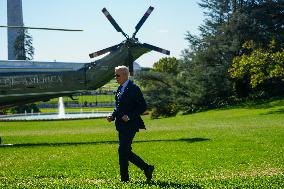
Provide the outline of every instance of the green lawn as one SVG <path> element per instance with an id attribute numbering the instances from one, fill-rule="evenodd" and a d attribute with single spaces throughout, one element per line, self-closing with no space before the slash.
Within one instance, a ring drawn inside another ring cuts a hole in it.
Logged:
<path id="1" fill-rule="evenodd" d="M 149 183 L 144 182 L 145 178 L 142 172 L 131 164 L 130 168 L 131 182 L 127 184 L 120 183 L 117 150 L 117 134 L 112 123 L 108 123 L 103 119 L 99 119 L 79 121 L 22 122 L 0 122 L 0 134 L 2 138 L 2 143 L 16 145 L 8 147 L 0 147 L 0 188 L 284 188 L 284 100 L 276 100 L 260 103 L 244 104 L 233 108 L 214 110 L 184 116 L 180 115 L 174 118 L 169 118 L 150 120 L 148 116 L 144 117 L 148 130 L 139 132 L 136 137 L 133 146 L 134 151 L 150 163 L 155 165 L 154 180 Z"/>
<path id="2" fill-rule="evenodd" d="M 75 100 L 73 100 L 69 97 L 63 97 L 64 102 L 67 103 L 73 103 L 84 104 L 84 102 L 93 103 L 113 103 L 114 101 L 114 94 L 99 94 L 97 95 L 91 95 L 77 96 L 73 96 Z M 102 87 L 96 90 L 97 91 L 116 91 L 116 90 L 119 85 L 117 84 L 115 79 L 112 79 L 111 81 L 106 84 Z M 43 103 L 54 104 L 58 104 L 58 98 L 53 98 L 46 102 Z M 41 103 L 43 102 L 39 102 L 39 104 Z"/>
<path id="3" fill-rule="evenodd" d="M 91 108 L 87 107 L 83 107 L 81 108 L 65 108 L 65 112 L 67 113 L 76 112 L 78 113 L 82 111 L 83 112 L 96 112 L 111 111 L 115 108 L 113 107 L 95 107 Z M 54 113 L 58 112 L 58 109 L 56 108 L 40 108 L 40 112 L 43 113 Z"/>
<path id="4" fill-rule="evenodd" d="M 77 96 L 73 97 L 77 100 L 73 100 L 69 97 L 63 97 L 64 102 L 67 103 L 73 103 L 84 104 L 84 102 L 93 103 L 97 102 L 100 103 L 113 103 L 114 101 L 114 95 L 110 94 L 111 95 L 93 95 Z M 58 104 L 58 98 L 53 98 L 55 99 L 52 99 L 45 103 L 54 104 Z"/>

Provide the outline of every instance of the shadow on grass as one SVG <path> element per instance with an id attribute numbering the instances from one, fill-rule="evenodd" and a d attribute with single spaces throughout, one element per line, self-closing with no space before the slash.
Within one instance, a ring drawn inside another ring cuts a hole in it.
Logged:
<path id="1" fill-rule="evenodd" d="M 142 182 L 137 183 L 137 184 L 141 184 L 147 186 L 147 185 L 150 186 L 157 186 L 159 188 L 178 188 L 176 189 L 182 188 L 197 189 L 201 189 L 202 187 L 195 183 L 179 183 L 168 181 L 163 181 L 158 180 L 158 181 Z"/>
<path id="2" fill-rule="evenodd" d="M 66 146 L 71 145 L 69 146 L 84 145 L 91 145 L 110 144 L 115 144 L 119 142 L 117 141 L 96 141 L 92 142 L 74 142 L 56 143 L 33 143 L 15 144 L 0 144 L 0 147 L 33 147 L 50 146 Z M 135 141 L 132 143 L 139 143 L 158 142 L 186 142 L 190 143 L 207 141 L 211 139 L 201 138 L 182 138 L 180 139 L 166 139 L 158 140 L 160 139 L 154 140 L 141 140 Z"/>
<path id="3" fill-rule="evenodd" d="M 236 107 L 252 109 L 266 109 L 284 105 L 284 99 L 283 101 L 284 96 L 280 97 L 276 97 L 269 99 L 264 99 L 250 100 L 246 102 L 241 103 L 235 106 Z"/>
<path id="4" fill-rule="evenodd" d="M 284 114 L 284 108 L 280 108 L 282 109 L 272 110 L 265 113 L 260 114 L 262 115 L 266 115 L 277 114 Z"/>

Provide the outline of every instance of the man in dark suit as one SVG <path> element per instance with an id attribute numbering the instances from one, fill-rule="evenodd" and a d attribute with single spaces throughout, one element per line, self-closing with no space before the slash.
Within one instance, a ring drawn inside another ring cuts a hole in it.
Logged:
<path id="1" fill-rule="evenodd" d="M 129 73 L 129 69 L 125 66 L 119 66 L 115 68 L 115 76 L 118 84 L 120 84 L 116 93 L 115 98 L 115 103 L 116 105 L 113 111 L 112 115 L 108 116 L 107 119 L 109 122 L 115 120 L 116 130 L 118 131 L 119 143 L 119 150 L 118 148 L 120 169 L 121 181 L 128 182 L 129 180 L 128 166 L 130 161 L 132 163 L 144 171 L 147 181 L 150 181 L 152 178 L 152 174 L 155 166 L 150 165 L 145 162 L 138 156 L 132 152 L 132 142 L 136 133 L 141 129 L 145 129 L 144 123 L 140 115 L 145 112 L 146 108 L 146 103 L 140 88 L 128 79 Z"/>

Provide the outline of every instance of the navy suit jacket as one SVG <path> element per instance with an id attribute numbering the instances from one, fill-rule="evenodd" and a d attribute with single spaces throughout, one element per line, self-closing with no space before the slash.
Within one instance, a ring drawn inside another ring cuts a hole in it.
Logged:
<path id="1" fill-rule="evenodd" d="M 139 129 L 146 129 L 143 121 L 140 115 L 144 113 L 146 110 L 147 106 L 145 100 L 141 91 L 139 87 L 136 85 L 130 80 L 124 90 L 123 94 L 119 97 L 118 95 L 118 91 L 116 92 L 115 97 L 116 108 L 113 111 L 112 115 L 115 120 L 116 129 L 119 131 L 139 131 Z M 125 115 L 126 115 L 128 116 L 130 120 L 128 122 L 124 122 L 121 117 Z"/>

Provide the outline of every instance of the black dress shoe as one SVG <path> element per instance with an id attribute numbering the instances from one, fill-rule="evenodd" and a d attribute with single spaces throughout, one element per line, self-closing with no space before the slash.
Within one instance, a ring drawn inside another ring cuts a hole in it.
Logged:
<path id="1" fill-rule="evenodd" d="M 149 166 L 145 171 L 144 169 L 144 173 L 146 177 L 147 181 L 151 181 L 154 169 L 154 166 L 150 165 Z"/>
<path id="2" fill-rule="evenodd" d="M 121 176 L 121 182 L 129 182 L 129 176 L 127 175 L 125 176 Z"/>

